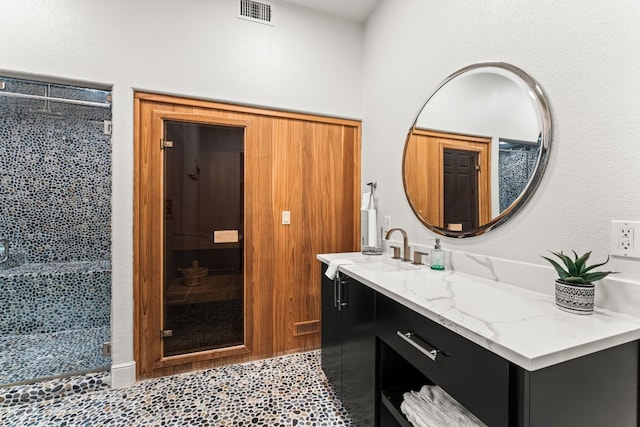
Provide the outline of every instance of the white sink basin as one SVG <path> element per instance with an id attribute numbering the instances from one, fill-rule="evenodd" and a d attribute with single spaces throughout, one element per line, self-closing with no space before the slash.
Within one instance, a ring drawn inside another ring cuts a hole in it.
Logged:
<path id="1" fill-rule="evenodd" d="M 359 260 L 354 260 L 355 264 L 365 269 L 376 272 L 394 272 L 408 270 L 416 270 L 425 267 L 425 265 L 415 265 L 409 262 L 387 258 L 378 258 L 370 256 Z"/>

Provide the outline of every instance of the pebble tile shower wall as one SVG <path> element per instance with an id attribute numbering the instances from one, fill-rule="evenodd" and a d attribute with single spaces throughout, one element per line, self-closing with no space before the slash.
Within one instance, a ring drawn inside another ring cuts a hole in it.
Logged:
<path id="1" fill-rule="evenodd" d="M 0 266 L 0 386 L 75 373 L 109 369 L 110 361 L 102 355 L 102 343 L 109 340 L 111 285 L 110 241 L 111 153 L 109 132 L 105 132 L 111 119 L 108 91 L 11 78 L 0 79 L 0 123 L 0 238 L 8 242 L 8 257 Z M 54 97 L 75 100 L 85 104 L 53 101 Z"/>

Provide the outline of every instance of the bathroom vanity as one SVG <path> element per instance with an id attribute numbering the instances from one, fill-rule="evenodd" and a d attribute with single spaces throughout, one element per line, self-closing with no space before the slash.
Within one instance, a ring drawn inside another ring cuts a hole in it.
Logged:
<path id="1" fill-rule="evenodd" d="M 338 267 L 338 280 L 330 280 L 323 273 L 322 365 L 334 389 L 338 393 L 357 426 L 411 426 L 399 409 L 405 392 L 430 384 L 439 386 L 490 427 L 638 426 L 638 379 L 640 318 L 598 309 L 589 317 L 566 313 L 556 308 L 550 296 L 454 271 L 435 271 L 383 256 L 369 257 L 354 253 L 318 255 L 320 261 L 328 265 L 331 260 L 349 259 L 354 263 Z M 331 312 L 340 314 L 338 324 Z M 328 338 L 340 334 L 339 342 Z"/>

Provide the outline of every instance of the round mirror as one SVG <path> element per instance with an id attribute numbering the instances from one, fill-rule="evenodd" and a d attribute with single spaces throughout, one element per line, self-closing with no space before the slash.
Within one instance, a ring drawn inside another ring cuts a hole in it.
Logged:
<path id="1" fill-rule="evenodd" d="M 442 235 L 454 237 L 469 237 L 482 234 L 506 222 L 528 201 L 540 181 L 547 163 L 551 136 L 551 122 L 549 108 L 539 85 L 519 68 L 508 64 L 491 62 L 468 66 L 447 77 L 427 99 L 408 134 L 403 157 L 403 179 L 406 196 L 415 214 L 431 230 Z"/>

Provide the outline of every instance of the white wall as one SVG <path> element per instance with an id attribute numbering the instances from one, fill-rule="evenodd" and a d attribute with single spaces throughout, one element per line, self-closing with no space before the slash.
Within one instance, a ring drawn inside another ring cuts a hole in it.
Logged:
<path id="1" fill-rule="evenodd" d="M 4 73 L 97 83 L 113 87 L 113 259 L 112 342 L 115 383 L 122 386 L 129 382 L 133 359 L 132 239 L 133 205 L 133 89 L 139 89 L 350 118 L 361 118 L 361 99 L 362 25 L 307 11 L 299 7 L 273 1 L 274 27 L 236 19 L 236 0 L 23 0 L 3 3 L 0 13 L 0 38 L 2 45 L 0 60 L 0 75 Z"/>
<path id="2" fill-rule="evenodd" d="M 422 110 L 416 121 L 417 127 L 462 134 L 500 138 L 529 141 L 535 143 L 542 129 L 542 121 L 535 102 L 527 92 L 512 80 L 515 76 L 508 77 L 492 72 L 480 72 L 467 75 L 461 75 L 450 81 L 433 95 Z"/>
<path id="3" fill-rule="evenodd" d="M 612 219 L 640 220 L 640 104 L 637 99 L 640 92 L 640 2 L 630 0 L 610 2 L 555 1 L 487 0 L 383 0 L 365 26 L 363 153 L 363 182 L 378 181 L 380 218 L 390 214 L 392 226 L 405 227 L 413 243 L 426 244 L 434 237 L 413 215 L 404 195 L 401 174 L 402 153 L 407 131 L 426 98 L 443 79 L 463 66 L 478 62 L 495 61 L 509 62 L 523 69 L 539 82 L 548 99 L 552 113 L 553 134 L 550 163 L 539 189 L 527 206 L 508 223 L 483 236 L 459 240 L 444 238 L 442 247 L 543 265 L 545 261 L 539 257 L 548 250 L 593 250 L 595 260 L 605 259 L 610 248 L 610 223 Z M 613 259 L 609 267 L 622 272 L 617 278 L 640 279 L 640 260 Z"/>

